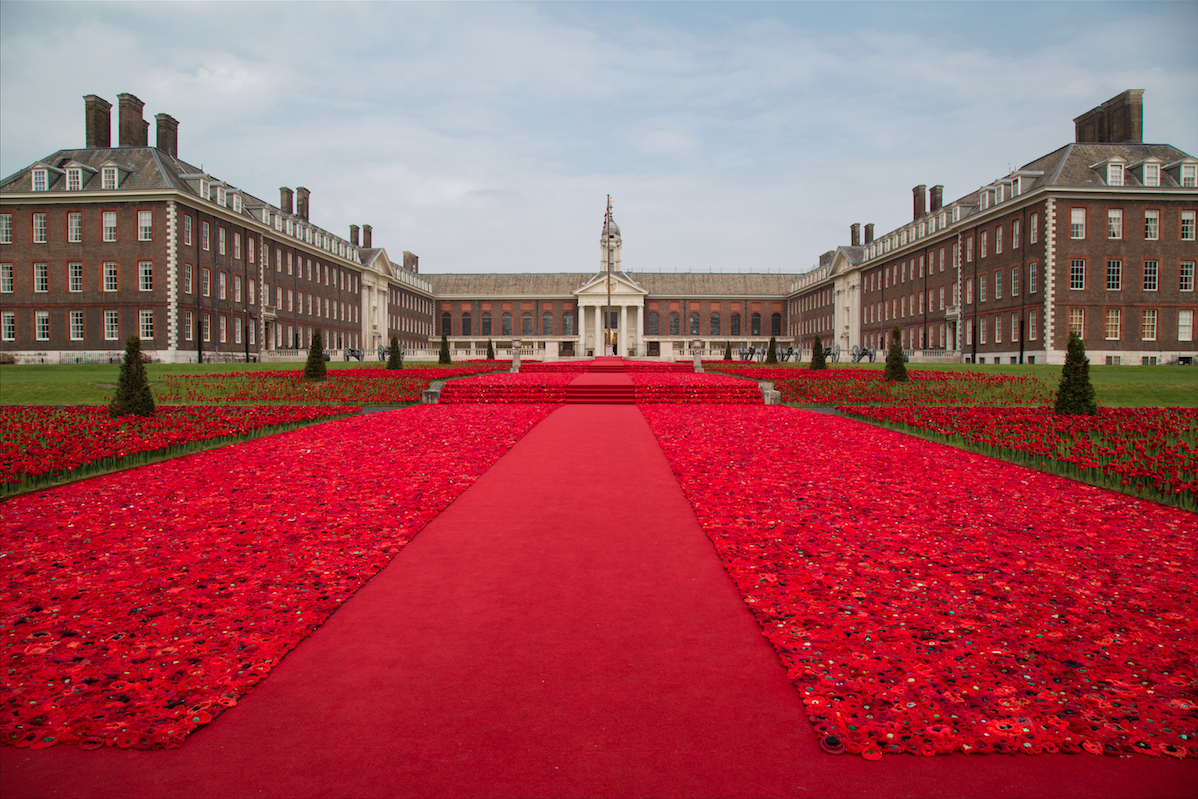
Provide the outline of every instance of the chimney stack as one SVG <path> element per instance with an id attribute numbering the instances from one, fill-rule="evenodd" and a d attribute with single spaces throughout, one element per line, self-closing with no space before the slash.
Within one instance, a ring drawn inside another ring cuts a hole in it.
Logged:
<path id="1" fill-rule="evenodd" d="M 309 201 L 310 195 L 310 191 L 304 187 L 300 186 L 296 188 L 296 202 L 297 206 L 296 211 L 296 215 L 301 219 L 305 221 L 309 221 L 309 215 L 310 205 Z"/>
<path id="2" fill-rule="evenodd" d="M 96 95 L 90 94 L 85 96 L 85 130 L 87 148 L 111 148 L 111 103 Z"/>
<path id="3" fill-rule="evenodd" d="M 1143 89 L 1129 89 L 1074 119 L 1075 125 L 1075 141 L 1079 143 L 1104 143 L 1143 142 Z"/>
<path id="4" fill-rule="evenodd" d="M 148 145 L 148 124 L 142 117 L 144 105 L 136 96 L 128 93 L 122 93 L 118 95 L 119 107 L 119 147 L 136 147 Z"/>
<path id="5" fill-rule="evenodd" d="M 287 187 L 280 187 L 280 207 L 283 212 L 289 215 L 294 214 L 293 203 L 293 191 Z"/>
<path id="6" fill-rule="evenodd" d="M 936 185 L 931 188 L 930 211 L 932 213 L 939 211 L 943 205 L 943 185 Z"/>
<path id="7" fill-rule="evenodd" d="M 403 251 L 403 262 L 404 268 L 414 273 L 419 273 L 419 260 L 418 256 L 408 251 Z"/>
<path id="8" fill-rule="evenodd" d="M 178 157 L 178 146 L 177 137 L 178 121 L 169 115 L 164 113 L 155 114 L 156 126 L 156 148 L 173 157 Z"/>
<path id="9" fill-rule="evenodd" d="M 368 249 L 372 248 L 372 225 L 363 225 L 362 227 L 363 247 Z"/>
<path id="10" fill-rule="evenodd" d="M 926 184 L 921 184 L 913 188 L 913 219 L 918 220 L 926 214 Z"/>
<path id="11" fill-rule="evenodd" d="M 860 223 L 853 223 L 851 226 L 851 246 L 860 246 L 861 242 L 860 240 L 861 228 Z"/>
<path id="12" fill-rule="evenodd" d="M 874 242 L 874 223 L 868 223 L 865 227 L 865 235 L 864 244 L 868 245 Z"/>
<path id="13" fill-rule="evenodd" d="M 350 242 L 355 247 L 359 246 L 359 225 L 350 224 Z"/>

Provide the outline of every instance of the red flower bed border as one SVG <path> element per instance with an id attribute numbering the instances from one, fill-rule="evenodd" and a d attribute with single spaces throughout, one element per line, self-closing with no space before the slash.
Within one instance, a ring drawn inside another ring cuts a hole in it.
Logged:
<path id="1" fill-rule="evenodd" d="M 674 407 L 641 407 L 716 550 L 801 692 L 817 733 L 839 735 L 849 751 L 873 759 L 892 753 L 1066 752 L 1198 756 L 1198 598 L 1191 583 L 1198 570 L 1198 516 L 842 418 L 782 408 Z"/>
<path id="2" fill-rule="evenodd" d="M 110 418 L 107 406 L 74 406 L 59 408 L 39 406 L 0 406 L 0 495 L 87 475 L 95 471 L 123 468 L 163 457 L 195 451 L 199 448 L 241 440 L 248 436 L 285 431 L 303 425 L 357 413 L 359 407 L 286 406 L 282 407 L 192 406 L 159 406 L 157 416 Z"/>
<path id="3" fill-rule="evenodd" d="M 41 747 L 74 742 L 82 747 L 171 748 L 234 704 L 522 436 L 553 410 L 552 405 L 422 407 L 345 419 L 19 497 L 0 503 L 0 545 L 5 564 L 0 580 L 0 650 L 6 668 L 0 676 L 0 740 L 8 745 Z"/>

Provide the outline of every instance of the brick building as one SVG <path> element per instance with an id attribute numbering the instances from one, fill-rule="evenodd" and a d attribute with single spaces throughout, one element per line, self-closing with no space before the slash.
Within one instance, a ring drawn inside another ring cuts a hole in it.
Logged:
<path id="1" fill-rule="evenodd" d="M 131 332 L 140 334 L 145 349 L 162 362 L 295 356 L 309 345 L 314 331 L 320 328 L 327 348 L 371 347 L 392 333 L 410 332 L 413 344 L 432 331 L 430 285 L 417 274 L 416 258 L 393 266 L 382 249 L 359 245 L 355 225 L 349 241 L 311 223 L 311 193 L 303 187 L 281 189 L 279 205 L 272 205 L 178 158 L 178 122 L 165 113 L 156 115 L 157 146 L 150 147 L 142 102 L 130 94 L 119 95 L 119 145 L 111 144 L 111 104 L 92 94 L 85 98 L 86 147 L 58 151 L 0 182 L 0 348 L 28 360 L 67 362 L 110 359 Z M 363 285 L 370 289 L 369 303 L 363 303 Z"/>

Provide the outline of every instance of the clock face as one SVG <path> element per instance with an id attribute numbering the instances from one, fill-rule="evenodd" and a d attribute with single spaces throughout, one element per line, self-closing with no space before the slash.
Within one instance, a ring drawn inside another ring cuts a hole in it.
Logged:
<path id="1" fill-rule="evenodd" d="M 614 278 L 610 278 L 608 284 L 608 289 L 614 291 L 617 287 L 617 282 Z"/>

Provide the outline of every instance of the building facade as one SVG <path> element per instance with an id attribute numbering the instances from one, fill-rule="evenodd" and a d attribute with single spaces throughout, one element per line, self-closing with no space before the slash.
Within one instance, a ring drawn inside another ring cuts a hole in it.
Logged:
<path id="1" fill-rule="evenodd" d="M 621 230 L 612 218 L 602 232 L 596 271 L 523 274 L 421 274 L 417 257 L 406 250 L 398 263 L 373 245 L 371 225 L 351 225 L 347 240 L 311 223 L 311 192 L 283 187 L 275 206 L 178 159 L 178 122 L 165 113 L 156 115 L 157 144 L 150 148 L 140 99 L 119 95 L 119 144 L 111 146 L 111 104 L 91 94 L 85 98 L 86 147 L 59 151 L 0 182 L 0 352 L 23 361 L 66 362 L 112 359 L 134 331 L 156 360 L 301 359 L 316 329 L 333 354 L 364 350 L 373 357 L 395 337 L 412 358 L 432 357 L 444 332 L 456 357 L 482 357 L 490 341 L 503 357 L 518 346 L 524 356 L 549 360 L 606 353 L 667 359 L 764 349 L 771 337 L 809 353 L 816 337 L 846 358 L 854 350 L 884 350 L 895 326 L 911 359 L 924 362 L 1063 363 L 1070 331 L 1082 336 L 1095 362 L 1135 364 L 1189 362 L 1198 356 L 1194 339 L 1198 159 L 1168 145 L 1142 142 L 1142 91 L 1130 90 L 1074 119 L 1077 140 L 953 201 L 945 202 L 943 185 L 914 187 L 911 222 L 877 237 L 873 225 L 851 225 L 849 243 L 824 253 L 812 271 L 790 274 L 657 273 L 624 268 Z"/>

